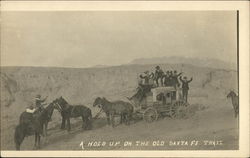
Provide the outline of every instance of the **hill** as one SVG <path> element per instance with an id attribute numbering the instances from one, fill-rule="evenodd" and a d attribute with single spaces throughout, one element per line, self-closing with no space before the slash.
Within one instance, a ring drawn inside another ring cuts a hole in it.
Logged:
<path id="1" fill-rule="evenodd" d="M 209 58 L 205 59 L 189 57 L 182 57 L 172 56 L 170 57 L 164 57 L 146 58 L 141 58 L 133 60 L 130 64 L 139 64 L 143 65 L 148 64 L 155 64 L 159 63 L 166 64 L 178 64 L 180 63 L 185 64 L 189 64 L 200 67 L 205 67 L 219 69 L 228 69 L 237 70 L 236 63 L 234 63 L 226 62 L 221 60 Z"/>
<path id="2" fill-rule="evenodd" d="M 34 98 L 37 94 L 41 94 L 43 96 L 48 96 L 48 102 L 49 102 L 62 95 L 70 104 L 83 104 L 91 108 L 94 116 L 98 109 L 92 107 L 93 101 L 97 96 L 105 97 L 111 100 L 115 100 L 119 99 L 127 101 L 126 96 L 130 96 L 134 93 L 137 86 L 137 79 L 139 74 L 147 70 L 153 71 L 156 64 L 140 65 L 131 64 L 119 66 L 98 68 L 60 68 L 38 67 L 1 67 L 1 126 L 1 144 L 4 149 L 13 149 L 13 134 L 14 128 L 18 122 L 18 116 L 24 111 L 26 107 L 34 102 Z M 197 104 L 209 107 L 213 111 L 218 108 L 222 109 L 227 109 L 225 114 L 228 115 L 228 111 L 232 109 L 230 102 L 226 102 L 226 93 L 231 89 L 237 89 L 237 73 L 235 70 L 225 69 L 217 69 L 204 67 L 200 67 L 186 64 L 159 64 L 164 70 L 173 69 L 180 71 L 181 69 L 183 71 L 185 76 L 192 77 L 194 78 L 190 85 L 190 102 L 193 104 Z M 57 115 L 51 126 L 54 128 L 58 127 L 60 115 Z M 224 116 L 224 114 L 218 112 L 217 110 L 218 115 Z M 110 134 L 110 129 L 106 131 Z M 78 137 L 82 137 L 81 133 Z M 138 127 L 145 125 L 138 125 Z M 204 117 L 204 121 L 207 121 Z M 29 145 L 25 146 L 29 148 Z"/>

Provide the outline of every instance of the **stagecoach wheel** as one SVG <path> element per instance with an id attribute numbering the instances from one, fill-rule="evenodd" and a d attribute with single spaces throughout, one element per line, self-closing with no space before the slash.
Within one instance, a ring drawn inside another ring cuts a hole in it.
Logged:
<path id="1" fill-rule="evenodd" d="M 174 106 L 177 107 L 181 107 L 182 106 L 187 107 L 189 104 L 187 102 L 183 101 L 178 101 L 174 103 Z"/>
<path id="2" fill-rule="evenodd" d="M 143 120 L 149 123 L 156 121 L 158 118 L 158 114 L 156 110 L 157 109 L 152 108 L 148 108 L 144 111 L 143 116 Z"/>
<path id="3" fill-rule="evenodd" d="M 173 105 L 169 107 L 169 116 L 172 118 L 176 118 L 177 117 L 177 113 L 176 113 L 178 106 L 173 106 Z"/>

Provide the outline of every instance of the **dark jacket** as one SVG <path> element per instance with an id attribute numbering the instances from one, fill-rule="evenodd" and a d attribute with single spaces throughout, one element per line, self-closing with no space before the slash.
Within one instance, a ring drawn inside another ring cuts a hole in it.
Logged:
<path id="1" fill-rule="evenodd" d="M 190 80 L 186 81 L 181 79 L 183 78 L 180 76 L 180 80 L 182 83 L 182 89 L 185 90 L 189 90 L 189 84 L 193 79 L 192 77 Z"/>
<path id="2" fill-rule="evenodd" d="M 36 107 L 40 107 L 44 105 L 43 104 L 46 100 L 48 98 L 42 99 L 36 98 L 35 102 L 36 106 Z"/>
<path id="3" fill-rule="evenodd" d="M 156 71 L 155 69 L 155 78 L 157 79 L 163 77 L 164 73 L 161 69 L 157 69 Z"/>

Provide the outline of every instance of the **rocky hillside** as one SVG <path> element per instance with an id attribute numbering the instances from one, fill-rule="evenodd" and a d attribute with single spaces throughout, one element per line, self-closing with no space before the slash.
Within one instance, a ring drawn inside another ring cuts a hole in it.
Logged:
<path id="1" fill-rule="evenodd" d="M 98 140 L 128 140 L 133 137 L 137 140 L 141 140 L 145 135 L 150 139 L 156 139 L 155 136 L 160 139 L 165 139 L 166 133 L 174 140 L 176 133 L 181 132 L 180 135 L 193 139 L 192 136 L 199 136 L 203 139 L 213 135 L 215 130 L 223 140 L 230 140 L 228 147 L 223 147 L 223 149 L 237 149 L 237 130 L 234 119 L 232 106 L 230 100 L 226 98 L 226 93 L 231 89 L 237 89 L 237 72 L 233 70 L 228 70 L 199 67 L 189 65 L 165 64 L 159 66 L 165 70 L 172 70 L 183 71 L 185 76 L 194 77 L 190 85 L 189 97 L 189 102 L 192 106 L 201 109 L 205 108 L 204 112 L 198 113 L 191 118 L 186 120 L 174 120 L 167 118 L 158 123 L 149 125 L 142 123 L 136 123 L 129 128 L 122 126 L 117 130 L 106 127 L 106 120 L 101 118 L 94 121 L 94 129 L 88 133 L 84 132 L 69 134 L 59 129 L 61 121 L 61 117 L 58 111 L 53 113 L 53 121 L 49 124 L 50 134 L 50 141 L 47 148 L 43 149 L 69 150 L 78 147 L 79 140 L 89 140 L 95 138 Z M 14 130 L 19 121 L 19 117 L 26 107 L 34 103 L 34 97 L 40 93 L 43 97 L 48 96 L 47 102 L 49 102 L 62 95 L 70 104 L 83 104 L 91 108 L 93 116 L 98 112 L 98 108 L 92 108 L 93 100 L 98 96 L 103 96 L 110 100 L 122 99 L 128 101 L 125 96 L 130 96 L 134 93 L 137 86 L 137 78 L 141 72 L 148 70 L 153 71 L 156 65 L 127 65 L 123 66 L 77 69 L 69 68 L 52 68 L 30 67 L 1 67 L 1 85 L 1 148 L 10 150 L 14 148 L 13 138 Z M 34 137 L 29 137 L 23 142 L 22 149 L 31 150 Z M 72 119 L 72 125 L 80 127 L 81 119 Z M 134 131 L 141 131 L 145 133 L 138 133 Z M 209 123 L 209 128 L 206 127 Z M 194 128 L 199 130 L 193 130 Z"/>
<path id="2" fill-rule="evenodd" d="M 62 96 L 72 104 L 82 103 L 91 105 L 95 97 L 100 96 L 105 96 L 111 99 L 125 99 L 126 96 L 132 95 L 137 85 L 137 79 L 140 73 L 146 70 L 154 71 L 155 65 L 126 65 L 121 66 L 98 68 L 59 68 L 25 67 L 2 67 L 1 72 L 1 107 L 8 107 L 18 103 L 18 107 L 23 108 L 29 104 L 31 105 L 36 94 L 40 94 L 43 96 L 49 96 L 48 101 L 51 101 L 57 97 Z M 190 86 L 191 87 L 190 94 L 194 96 L 215 94 L 224 97 L 226 92 L 230 89 L 237 89 L 237 73 L 233 70 L 229 70 L 206 68 L 198 67 L 190 65 L 186 65 L 182 66 L 177 64 L 162 64 L 161 67 L 165 70 L 172 70 L 183 71 L 186 76 L 191 77 L 191 75 L 194 79 Z"/>

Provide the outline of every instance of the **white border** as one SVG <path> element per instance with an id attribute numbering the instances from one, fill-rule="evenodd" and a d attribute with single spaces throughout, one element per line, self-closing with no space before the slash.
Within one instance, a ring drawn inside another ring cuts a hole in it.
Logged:
<path id="1" fill-rule="evenodd" d="M 193 1 L 166 1 L 162 2 L 158 1 L 116 1 L 69 1 L 71 2 L 63 1 L 10 1 L 1 2 L 1 11 L 150 11 L 191 10 L 239 10 L 239 27 L 239 39 L 240 43 L 239 48 L 240 51 L 239 56 L 240 64 L 239 62 L 240 72 L 239 76 L 240 78 L 240 125 L 239 150 L 194 150 L 190 150 L 154 151 L 137 151 L 133 150 L 119 151 L 1 151 L 1 157 L 26 157 L 45 156 L 54 157 L 58 156 L 63 157 L 75 157 L 79 156 L 90 157 L 94 157 L 98 156 L 105 157 L 177 157 L 249 157 L 249 1 L 243 1 L 239 2 L 233 1 L 199 1 L 201 2 Z"/>

